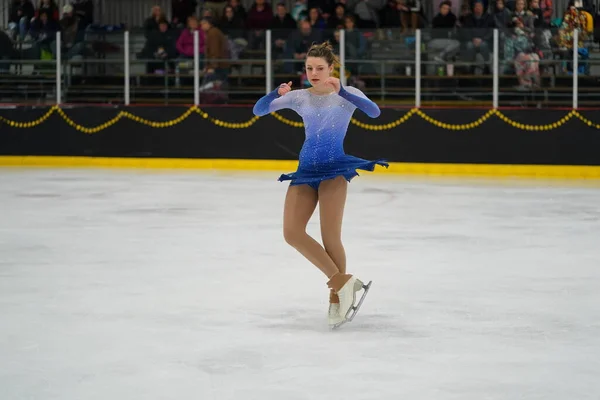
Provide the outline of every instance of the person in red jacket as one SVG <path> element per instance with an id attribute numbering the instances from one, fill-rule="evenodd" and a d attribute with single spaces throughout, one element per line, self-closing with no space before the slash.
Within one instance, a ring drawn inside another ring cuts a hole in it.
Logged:
<path id="1" fill-rule="evenodd" d="M 182 31 L 176 43 L 176 48 L 181 58 L 192 59 L 194 58 L 194 32 L 199 31 L 199 40 L 198 44 L 199 50 L 200 60 L 204 59 L 205 47 L 205 33 L 199 26 L 198 19 L 194 16 L 189 16 L 187 19 L 187 28 Z"/>
<path id="2" fill-rule="evenodd" d="M 40 0 L 38 7 L 35 13 L 34 19 L 38 19 L 41 13 L 45 13 L 48 17 L 48 21 L 58 22 L 60 18 L 60 15 L 58 6 L 54 0 Z"/>

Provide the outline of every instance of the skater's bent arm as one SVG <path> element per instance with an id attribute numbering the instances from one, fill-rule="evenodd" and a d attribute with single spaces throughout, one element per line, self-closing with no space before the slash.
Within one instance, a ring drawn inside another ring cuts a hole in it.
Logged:
<path id="1" fill-rule="evenodd" d="M 379 116 L 381 112 L 377 104 L 372 101 L 365 96 L 363 92 L 358 89 L 353 87 L 349 87 L 345 88 L 342 86 L 339 91 L 339 95 L 351 103 L 370 117 L 375 118 Z"/>
<path id="2" fill-rule="evenodd" d="M 263 116 L 276 111 L 287 108 L 290 108 L 292 96 L 290 91 L 282 96 L 279 96 L 277 89 L 264 96 L 258 100 L 253 109 L 253 113 L 257 116 Z"/>

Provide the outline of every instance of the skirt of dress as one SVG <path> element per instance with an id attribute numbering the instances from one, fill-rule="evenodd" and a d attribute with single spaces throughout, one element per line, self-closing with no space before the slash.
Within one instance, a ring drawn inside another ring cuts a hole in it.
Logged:
<path id="1" fill-rule="evenodd" d="M 314 164 L 300 162 L 298 170 L 292 173 L 280 175 L 279 181 L 291 181 L 290 185 L 296 185 L 307 184 L 313 188 L 318 189 L 319 184 L 323 181 L 335 178 L 342 175 L 348 182 L 353 178 L 359 175 L 357 169 L 368 171 L 373 171 L 376 165 L 387 167 L 390 165 L 383 159 L 371 161 L 344 154 L 344 155 L 331 161 Z"/>

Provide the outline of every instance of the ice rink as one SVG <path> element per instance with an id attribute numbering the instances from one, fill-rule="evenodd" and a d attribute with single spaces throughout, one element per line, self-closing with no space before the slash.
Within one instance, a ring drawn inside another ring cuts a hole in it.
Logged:
<path id="1" fill-rule="evenodd" d="M 281 232 L 283 200 L 287 184 L 275 181 L 279 174 L 236 174 L 166 171 L 1 169 L 0 182 L 0 400 L 152 400 L 156 399 L 241 400 L 397 400 L 487 400 L 491 399 L 596 400 L 600 398 L 600 186 L 552 182 L 413 179 L 365 174 L 351 182 L 343 232 L 349 271 L 374 284 L 356 320 L 337 331 L 329 331 L 326 318 L 328 295 L 325 277 L 283 241 Z M 308 229 L 318 237 L 318 211 Z"/>

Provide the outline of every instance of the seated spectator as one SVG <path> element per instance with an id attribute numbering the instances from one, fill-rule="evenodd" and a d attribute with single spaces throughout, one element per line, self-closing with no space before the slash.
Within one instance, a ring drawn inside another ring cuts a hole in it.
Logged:
<path id="1" fill-rule="evenodd" d="M 146 19 L 144 23 L 144 30 L 146 39 L 148 39 L 149 35 L 155 32 L 159 31 L 159 22 L 166 20 L 166 17 L 162 10 L 160 6 L 153 6 L 151 10 L 151 16 Z"/>
<path id="2" fill-rule="evenodd" d="M 227 0 L 209 0 L 203 2 L 203 8 L 211 11 L 211 13 L 213 20 L 218 21 L 222 17 L 224 9 L 227 4 Z"/>
<path id="3" fill-rule="evenodd" d="M 291 14 L 295 21 L 298 22 L 308 17 L 308 10 L 307 1 L 305 0 L 296 0 L 296 1 L 292 9 Z"/>
<path id="4" fill-rule="evenodd" d="M 284 53 L 286 40 L 290 36 L 291 32 L 295 29 L 297 24 L 288 12 L 284 3 L 278 3 L 276 10 L 276 14 L 271 26 L 273 46 L 274 52 L 276 56 L 282 55 Z"/>
<path id="5" fill-rule="evenodd" d="M 528 9 L 531 14 L 531 15 L 533 22 L 533 26 L 535 30 L 540 29 L 543 25 L 544 24 L 543 13 L 540 6 L 539 0 L 531 0 L 529 4 L 529 8 Z"/>
<path id="6" fill-rule="evenodd" d="M 419 26 L 419 22 L 422 9 L 421 0 L 399 0 L 398 6 L 401 12 L 402 30 L 403 33 L 410 32 L 414 32 Z"/>
<path id="7" fill-rule="evenodd" d="M 13 0 L 9 10 L 9 21 L 8 28 L 14 40 L 18 37 L 23 41 L 28 33 L 31 19 L 35 16 L 35 10 L 34 6 L 30 0 Z"/>
<path id="8" fill-rule="evenodd" d="M 176 42 L 173 33 L 169 28 L 169 22 L 165 19 L 160 19 L 158 22 L 158 30 L 149 32 L 146 43 L 139 56 L 144 59 L 155 60 L 158 61 L 149 62 L 146 66 L 147 73 L 165 73 L 165 64 L 167 61 L 172 60 L 177 57 Z"/>
<path id="9" fill-rule="evenodd" d="M 197 18 L 194 16 L 189 16 L 187 19 L 187 28 L 181 31 L 181 33 L 176 43 L 176 48 L 180 58 L 187 59 L 193 59 L 195 50 L 194 47 L 194 32 L 198 32 L 198 50 L 201 64 L 204 57 L 205 49 L 205 36 L 204 31 L 200 29 Z"/>
<path id="10" fill-rule="evenodd" d="M 226 81 L 229 67 L 229 58 L 228 40 L 219 28 L 215 26 L 212 18 L 204 17 L 201 22 L 201 26 L 206 35 L 205 60 L 205 73 L 209 76 L 204 80 L 209 81 Z"/>
<path id="11" fill-rule="evenodd" d="M 464 26 L 467 18 L 472 15 L 472 9 L 468 0 L 464 0 L 462 4 L 461 3 L 460 12 L 458 18 L 457 26 L 460 27 Z"/>
<path id="12" fill-rule="evenodd" d="M 63 7 L 63 17 L 59 22 L 61 33 L 61 54 L 63 54 L 65 59 L 69 60 L 77 56 L 83 56 L 85 49 L 83 33 L 79 30 L 80 24 L 80 18 L 74 14 L 74 9 L 72 5 L 68 4 Z M 53 54 L 56 55 L 56 44 L 54 41 L 53 46 Z"/>
<path id="13" fill-rule="evenodd" d="M 6 32 L 0 30 L 0 73 L 7 73 L 10 71 L 11 61 L 17 58 L 15 48 L 14 50 L 13 42 Z"/>
<path id="14" fill-rule="evenodd" d="M 247 18 L 247 12 L 244 7 L 245 6 L 241 5 L 240 0 L 229 0 L 229 4 L 228 5 L 232 7 L 237 18 L 239 18 L 245 22 Z"/>
<path id="15" fill-rule="evenodd" d="M 432 55 L 432 57 L 437 63 L 444 64 L 450 59 L 456 56 L 460 49 L 460 43 L 455 37 L 455 29 L 457 21 L 457 17 L 451 12 L 451 5 L 449 1 L 442 1 L 439 6 L 439 11 L 433 19 L 431 32 L 432 40 L 427 44 L 428 50 Z"/>
<path id="16" fill-rule="evenodd" d="M 232 60 L 238 60 L 241 52 L 247 47 L 248 43 L 244 35 L 244 20 L 239 17 L 235 12 L 233 7 L 229 5 L 225 7 L 223 17 L 219 25 L 219 29 L 225 34 L 228 40 L 230 55 Z"/>
<path id="17" fill-rule="evenodd" d="M 401 4 L 394 0 L 388 0 L 386 6 L 381 9 L 379 18 L 380 24 L 380 28 L 386 28 L 391 29 L 398 28 L 402 26 L 401 8 Z"/>
<path id="18" fill-rule="evenodd" d="M 551 24 L 551 20 L 553 15 L 553 5 L 552 0 L 532 0 L 530 3 L 530 9 L 534 14 L 538 15 L 539 22 L 538 23 L 539 27 L 543 29 L 549 29 Z M 541 18 L 537 12 L 537 8 L 541 10 Z"/>
<path id="19" fill-rule="evenodd" d="M 516 0 L 515 4 L 515 8 L 513 14 L 513 21 L 515 17 L 520 19 L 523 23 L 528 32 L 533 32 L 534 28 L 534 20 L 533 15 L 530 11 L 526 9 L 526 4 L 525 0 Z"/>
<path id="20" fill-rule="evenodd" d="M 230 39 L 233 40 L 244 38 L 245 22 L 239 15 L 235 13 L 235 9 L 231 6 L 226 6 L 224 10 L 224 14 L 219 25 L 220 30 Z"/>
<path id="21" fill-rule="evenodd" d="M 189 22 L 188 18 L 196 13 L 196 9 L 198 4 L 197 0 L 171 0 L 172 18 L 172 25 L 177 28 L 183 28 L 189 26 Z M 198 21 L 196 19 L 196 25 L 198 25 Z"/>
<path id="22" fill-rule="evenodd" d="M 512 20 L 513 16 L 511 11 L 505 7 L 505 3 L 504 0 L 497 0 L 493 6 L 492 14 L 494 19 L 494 26 L 499 29 L 501 36 L 504 36 L 509 33 L 510 28 L 513 24 Z"/>
<path id="23" fill-rule="evenodd" d="M 551 51 L 551 42 L 552 34 L 550 30 L 550 22 L 547 23 L 545 18 L 543 9 L 540 6 L 540 0 L 531 0 L 530 5 L 530 10 L 533 16 L 534 34 L 534 41 L 535 45 L 539 50 L 550 53 Z M 549 1 L 551 0 L 544 0 Z"/>
<path id="24" fill-rule="evenodd" d="M 41 59 L 42 52 L 53 53 L 53 58 L 55 58 L 56 44 L 56 34 L 60 28 L 59 23 L 50 18 L 48 12 L 51 12 L 50 11 L 40 13 L 38 17 L 32 25 L 30 32 L 32 37 L 35 41 L 34 45 L 30 51 L 31 56 L 29 57 L 37 60 Z"/>
<path id="25" fill-rule="evenodd" d="M 567 10 L 571 7 L 575 7 L 576 9 L 580 11 L 584 11 L 590 13 L 592 16 L 594 13 L 594 5 L 592 4 L 592 0 L 569 0 Z"/>
<path id="26" fill-rule="evenodd" d="M 361 66 L 357 61 L 366 58 L 367 42 L 364 36 L 355 27 L 355 18 L 349 14 L 345 19 L 345 43 L 346 59 L 349 61 L 346 66 L 346 70 L 355 75 L 357 75 Z M 339 55 L 339 45 L 340 37 L 339 30 L 335 30 L 333 40 L 336 51 Z"/>
<path id="27" fill-rule="evenodd" d="M 465 17 L 462 29 L 460 31 L 461 36 L 464 43 L 463 53 L 462 57 L 463 61 L 474 63 L 478 53 L 482 56 L 485 64 L 485 69 L 489 70 L 490 52 L 490 42 L 493 35 L 493 21 L 492 16 L 484 12 L 483 2 L 476 2 L 472 14 Z M 471 67 L 471 73 L 475 72 L 475 67 Z"/>
<path id="28" fill-rule="evenodd" d="M 380 7 L 379 7 L 370 0 L 359 0 L 354 7 L 353 13 L 357 16 L 357 24 L 359 29 L 376 29 L 379 24 L 378 15 Z"/>
<path id="29" fill-rule="evenodd" d="M 303 62 L 310 47 L 313 43 L 318 43 L 322 42 L 322 35 L 320 31 L 312 29 L 310 22 L 306 19 L 298 23 L 299 28 L 291 34 L 290 38 L 286 41 L 285 58 L 288 59 L 294 59 L 298 61 L 294 63 L 286 63 L 285 67 L 286 73 L 296 73 L 301 74 L 303 69 Z"/>
<path id="30" fill-rule="evenodd" d="M 249 31 L 249 45 L 251 49 L 263 49 L 265 46 L 264 40 L 265 36 L 265 32 L 271 25 L 273 15 L 271 5 L 264 0 L 255 0 L 255 2 L 250 9 L 246 21 L 246 27 Z"/>
<path id="31" fill-rule="evenodd" d="M 561 50 L 569 49 L 573 49 L 573 43 L 574 31 L 578 30 L 578 47 L 583 48 L 583 43 L 587 38 L 587 18 L 584 11 L 576 8 L 575 6 L 571 6 L 566 12 L 561 26 L 559 30 L 558 45 Z"/>
<path id="32" fill-rule="evenodd" d="M 309 9 L 308 16 L 309 21 L 313 29 L 321 30 L 325 29 L 327 25 L 325 21 L 322 17 L 321 13 L 319 9 L 315 7 Z"/>
<path id="33" fill-rule="evenodd" d="M 345 5 L 341 3 L 337 3 L 335 7 L 334 12 L 328 20 L 328 29 L 342 29 L 344 25 L 344 19 L 346 15 L 346 9 Z"/>
<path id="34" fill-rule="evenodd" d="M 56 22 L 58 22 L 60 18 L 59 10 L 58 6 L 54 0 L 40 0 L 38 8 L 35 12 L 35 16 L 32 20 L 32 24 L 34 24 L 42 13 L 46 13 L 49 20 Z"/>
<path id="35" fill-rule="evenodd" d="M 307 5 L 307 9 L 309 10 L 312 8 L 316 8 L 320 11 L 321 16 L 325 21 L 327 23 L 330 17 L 334 14 L 334 10 L 336 6 L 336 0 L 308 0 Z M 333 33 L 332 36 L 333 38 Z"/>
<path id="36" fill-rule="evenodd" d="M 354 16 L 349 15 L 345 17 L 344 23 L 345 35 L 346 47 L 350 46 L 350 52 L 355 55 L 354 59 L 361 59 L 366 57 L 367 47 L 367 42 L 365 38 L 360 31 L 356 30 L 356 20 Z"/>
<path id="37" fill-rule="evenodd" d="M 518 90 L 529 90 L 535 87 L 539 87 L 540 80 L 539 63 L 540 57 L 535 51 L 530 31 L 526 28 L 524 23 L 521 18 L 515 17 L 513 20 L 514 23 L 512 33 L 505 39 L 504 52 L 505 59 L 514 66 L 519 82 Z"/>
<path id="38" fill-rule="evenodd" d="M 79 31 L 85 31 L 89 26 L 93 24 L 94 4 L 94 0 L 71 0 L 74 10 L 75 15 L 79 18 Z"/>

